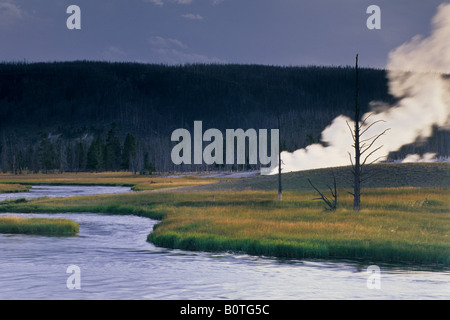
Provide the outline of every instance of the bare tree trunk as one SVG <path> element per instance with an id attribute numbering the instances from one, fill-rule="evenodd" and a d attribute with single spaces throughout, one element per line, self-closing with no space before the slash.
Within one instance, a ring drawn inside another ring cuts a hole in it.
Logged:
<path id="1" fill-rule="evenodd" d="M 282 199 L 282 187 L 281 172 L 282 168 L 281 167 L 282 162 L 281 157 L 281 139 L 280 118 L 278 115 L 278 124 L 279 134 L 279 138 L 278 145 L 279 143 L 278 150 L 279 167 L 278 170 L 278 200 L 281 201 Z"/>
<path id="2" fill-rule="evenodd" d="M 372 114 L 370 114 L 360 121 L 360 108 L 358 100 L 359 88 L 358 54 L 356 57 L 356 64 L 355 68 L 356 74 L 355 103 L 354 126 L 353 130 L 347 122 L 347 124 L 351 132 L 354 143 L 353 147 L 355 152 L 354 163 L 349 152 L 350 160 L 352 165 L 353 181 L 353 192 L 354 202 L 353 207 L 354 211 L 359 211 L 361 208 L 361 186 L 362 182 L 368 179 L 366 171 L 366 167 L 385 157 L 379 157 L 371 162 L 367 162 L 370 157 L 375 154 L 376 151 L 380 150 L 384 146 L 374 147 L 375 142 L 390 129 L 386 129 L 379 134 L 372 137 L 361 140 L 361 137 L 373 126 L 378 123 L 386 121 L 378 120 L 368 124 L 368 120 Z M 365 175 L 363 180 L 363 174 Z"/>
<path id="3" fill-rule="evenodd" d="M 356 63 L 355 67 L 356 75 L 355 105 L 355 111 L 354 120 L 355 124 L 354 129 L 354 147 L 355 153 L 354 176 L 354 203 L 353 208 L 355 211 L 359 211 L 361 207 L 360 197 L 361 195 L 361 165 L 360 158 L 361 160 L 360 137 L 360 108 L 358 100 L 359 88 L 359 80 L 358 59 L 358 55 L 356 55 Z"/>

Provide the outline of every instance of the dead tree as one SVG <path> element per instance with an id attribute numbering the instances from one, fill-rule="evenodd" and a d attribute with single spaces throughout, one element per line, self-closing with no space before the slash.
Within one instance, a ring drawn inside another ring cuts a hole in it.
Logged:
<path id="1" fill-rule="evenodd" d="M 384 157 L 379 157 L 369 162 L 368 161 L 371 156 L 384 146 L 382 145 L 373 149 L 375 142 L 390 129 L 386 129 L 381 133 L 366 139 L 361 139 L 364 134 L 373 126 L 378 123 L 386 121 L 381 120 L 375 121 L 366 127 L 367 121 L 373 114 L 369 114 L 364 120 L 360 121 L 360 108 L 358 100 L 359 88 L 358 54 L 356 57 L 356 63 L 355 67 L 356 77 L 355 103 L 354 124 L 354 129 L 351 128 L 347 121 L 347 125 L 351 133 L 354 144 L 352 146 L 355 153 L 354 162 L 350 153 L 349 154 L 350 160 L 352 168 L 353 182 L 353 192 L 349 193 L 353 195 L 354 199 L 353 209 L 358 212 L 361 208 L 361 184 L 371 177 L 362 177 L 366 174 L 365 167 L 378 161 Z"/>
<path id="2" fill-rule="evenodd" d="M 278 148 L 278 159 L 279 163 L 278 170 L 278 200 L 281 201 L 282 199 L 282 189 L 281 170 L 282 170 L 281 166 L 282 162 L 281 157 L 281 137 L 280 130 L 281 132 L 280 123 L 280 118 L 278 115 L 278 127 L 279 131 Z"/>
<path id="3" fill-rule="evenodd" d="M 323 200 L 326 205 L 325 210 L 330 211 L 335 211 L 337 208 L 337 199 L 338 201 L 337 192 L 336 179 L 333 173 L 333 188 L 329 186 L 327 186 L 331 193 L 331 195 L 332 199 L 329 198 L 322 193 L 318 188 L 314 186 L 310 179 L 307 180 L 310 184 L 320 196 L 319 198 L 312 199 L 315 200 Z"/>

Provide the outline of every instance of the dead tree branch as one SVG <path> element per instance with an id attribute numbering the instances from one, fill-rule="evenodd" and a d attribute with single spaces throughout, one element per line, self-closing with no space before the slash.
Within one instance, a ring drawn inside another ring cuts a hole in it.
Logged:
<path id="1" fill-rule="evenodd" d="M 312 200 L 323 200 L 326 205 L 325 210 L 330 211 L 335 211 L 337 208 L 337 198 L 338 200 L 337 193 L 337 189 L 335 176 L 333 174 L 333 184 L 334 182 L 333 188 L 329 186 L 327 186 L 331 193 L 331 195 L 332 199 L 331 199 L 326 196 L 312 183 L 310 179 L 307 180 L 314 189 L 320 196 L 319 198 L 315 198 Z"/>

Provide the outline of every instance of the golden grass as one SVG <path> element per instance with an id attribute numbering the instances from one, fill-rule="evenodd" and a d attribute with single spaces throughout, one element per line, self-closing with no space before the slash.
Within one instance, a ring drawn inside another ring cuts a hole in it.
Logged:
<path id="1" fill-rule="evenodd" d="M 66 219 L 32 218 L 25 218 L 14 216 L 4 216 L 0 218 L 0 233 L 23 234 L 53 235 L 63 236 L 61 235 L 76 235 L 79 231 L 79 225 L 73 221 Z"/>
<path id="2" fill-rule="evenodd" d="M 203 191 L 191 192 L 187 189 L 169 190 L 163 189 L 217 182 L 219 179 L 196 177 L 168 177 L 138 176 L 114 173 L 91 174 L 63 175 L 57 181 L 58 175 L 52 177 L 45 175 L 9 177 L 29 182 L 34 179 L 39 182 L 75 182 L 80 184 L 93 183 L 128 183 L 141 192 L 56 199 L 41 199 L 17 203 L 4 203 L 0 205 L 0 212 L 90 212 L 139 215 L 162 220 L 148 238 L 154 244 L 165 247 L 193 250 L 222 251 L 230 250 L 265 255 L 300 258 L 308 257 L 362 259 L 402 262 L 448 264 L 450 260 L 450 189 L 441 187 L 424 188 L 412 187 L 363 189 L 361 212 L 352 211 L 353 200 L 347 189 L 339 189 L 338 210 L 334 212 L 324 211 L 322 202 L 313 200 L 318 195 L 313 191 L 291 191 L 283 193 L 283 201 L 276 201 L 277 193 L 273 191 Z M 0 175 L 0 182 L 8 178 Z"/>
<path id="3" fill-rule="evenodd" d="M 8 183 L 10 184 L 1 183 L 0 186 L 0 193 L 10 193 L 27 192 L 32 187 L 27 185 Z"/>
<path id="4" fill-rule="evenodd" d="M 137 183 L 133 188 L 134 191 L 154 190 L 161 189 L 170 188 L 187 187 L 217 183 L 220 180 L 217 178 L 206 178 L 191 176 L 185 177 L 161 177 L 146 179 L 145 181 Z"/>
<path id="5" fill-rule="evenodd" d="M 210 200 L 211 194 L 203 196 L 208 199 L 202 203 L 195 201 L 191 203 L 183 201 L 181 206 L 172 206 L 167 209 L 167 215 L 149 238 L 153 243 L 186 249 L 227 248 L 223 243 L 228 243 L 230 249 L 240 242 L 243 251 L 266 252 L 261 248 L 257 250 L 252 248 L 259 245 L 267 247 L 276 244 L 280 246 L 288 245 L 291 249 L 278 252 L 277 248 L 267 251 L 268 255 L 295 255 L 296 249 L 301 249 L 304 244 L 317 245 L 320 250 L 309 252 L 310 256 L 324 257 L 373 258 L 389 261 L 437 261 L 441 263 L 448 263 L 450 256 L 450 243 L 449 239 L 450 223 L 449 214 L 450 213 L 449 189 L 383 189 L 375 189 L 366 194 L 363 203 L 366 209 L 356 213 L 352 209 L 351 195 L 342 196 L 340 208 L 334 212 L 324 212 L 319 202 L 310 201 L 315 195 L 309 192 L 303 193 L 286 193 L 282 202 L 275 201 L 273 192 L 216 193 L 214 203 Z M 253 241 L 251 249 L 247 245 L 248 241 Z"/>
<path id="6" fill-rule="evenodd" d="M 134 174 L 127 172 L 109 172 L 93 173 L 84 172 L 76 173 L 30 174 L 15 175 L 11 174 L 0 174 L 0 186 L 3 185 L 13 184 L 18 185 L 22 184 L 35 185 L 54 185 L 58 184 L 79 185 L 100 185 L 123 186 L 128 186 L 133 187 L 133 190 L 138 191 L 189 186 L 204 185 L 218 182 L 219 178 L 212 178 L 197 176 L 174 176 L 160 175 L 154 176 Z"/>

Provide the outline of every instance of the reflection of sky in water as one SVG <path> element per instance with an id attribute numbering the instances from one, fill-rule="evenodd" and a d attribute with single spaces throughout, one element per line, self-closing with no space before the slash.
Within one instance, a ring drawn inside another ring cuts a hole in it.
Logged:
<path id="1" fill-rule="evenodd" d="M 8 193 L 0 194 L 0 201 L 7 200 L 11 200 L 23 198 L 27 199 L 31 199 L 45 197 L 66 197 L 75 196 L 90 195 L 101 194 L 120 193 L 131 192 L 131 187 L 113 186 L 33 186 L 29 192 L 12 193 Z"/>
<path id="2" fill-rule="evenodd" d="M 79 222 L 81 232 L 75 237 L 52 237 L 0 234 L 0 299 L 215 299 L 272 299 L 277 300 L 320 299 L 450 299 L 449 273 L 441 271 L 415 271 L 412 267 L 385 265 L 380 264 L 381 289 L 367 289 L 367 282 L 369 275 L 366 271 L 370 263 L 287 260 L 228 253 L 190 252 L 158 248 L 145 240 L 157 221 L 142 217 L 87 214 L 22 214 L 26 217 L 63 217 Z M 74 264 L 81 268 L 81 290 L 67 290 L 66 281 L 69 276 L 66 272 L 68 266 Z"/>

